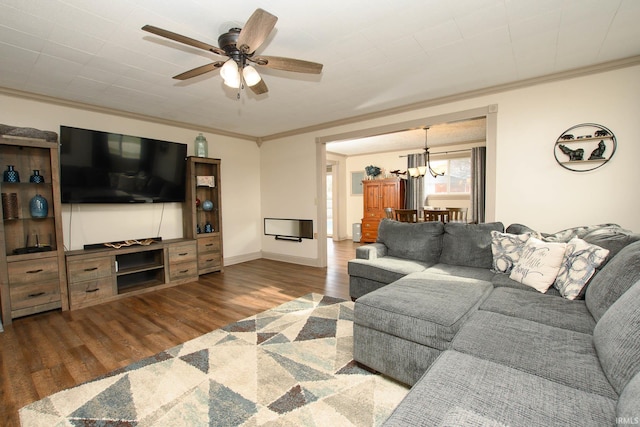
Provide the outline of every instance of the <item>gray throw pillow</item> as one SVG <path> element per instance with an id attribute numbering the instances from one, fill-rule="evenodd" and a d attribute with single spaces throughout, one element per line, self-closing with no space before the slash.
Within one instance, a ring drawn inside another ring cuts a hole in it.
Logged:
<path id="1" fill-rule="evenodd" d="M 491 231 L 504 232 L 504 225 L 500 222 L 474 224 L 470 224 L 450 222 L 445 225 L 444 230 L 442 254 L 439 261 L 446 264 L 491 269 L 493 262 L 493 256 L 491 246 L 492 238 Z"/>
<path id="2" fill-rule="evenodd" d="M 388 219 L 383 219 L 379 225 L 377 242 L 382 243 L 387 247 L 387 255 L 395 257 L 420 261 L 432 264 L 438 263 L 442 249 L 442 241 L 444 230 L 444 225 L 439 222 L 410 223 L 400 222 Z"/>
<path id="3" fill-rule="evenodd" d="M 603 267 L 601 271 L 592 278 L 585 293 L 585 301 L 588 309 L 596 321 L 600 319 L 613 303 L 635 283 L 640 279 L 640 240 L 624 247 L 620 252 Z"/>

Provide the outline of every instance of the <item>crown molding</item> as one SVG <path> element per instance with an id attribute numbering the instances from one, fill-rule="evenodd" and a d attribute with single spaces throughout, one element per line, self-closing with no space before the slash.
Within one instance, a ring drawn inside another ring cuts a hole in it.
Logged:
<path id="1" fill-rule="evenodd" d="M 249 135 L 241 134 L 204 126 L 201 126 L 190 123 L 159 118 L 142 114 L 135 113 L 73 101 L 55 97 L 17 90 L 4 87 L 0 87 L 0 94 L 27 99 L 44 102 L 61 106 L 80 109 L 90 111 L 112 115 L 154 123 L 183 128 L 201 132 L 214 134 L 252 141 L 257 141 L 257 138 Z"/>

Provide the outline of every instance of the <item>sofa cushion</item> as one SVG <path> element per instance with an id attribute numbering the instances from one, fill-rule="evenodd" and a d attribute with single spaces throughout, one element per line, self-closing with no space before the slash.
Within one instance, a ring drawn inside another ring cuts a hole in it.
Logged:
<path id="1" fill-rule="evenodd" d="M 621 393 L 627 384 L 640 370 L 640 281 L 638 281 L 617 300 L 604 314 L 595 327 L 593 337 L 594 344 L 601 362 L 603 369 L 611 383 L 618 393 Z"/>
<path id="2" fill-rule="evenodd" d="M 519 260 L 514 266 L 509 277 L 512 279 L 534 288 L 540 292 L 544 293 L 552 285 L 556 278 L 563 260 L 566 248 L 566 243 L 554 242 L 544 242 L 532 236 L 526 243 L 523 249 Z"/>
<path id="3" fill-rule="evenodd" d="M 480 305 L 479 309 L 525 319 L 552 326 L 583 333 L 592 334 L 596 323 L 588 310 L 584 301 L 574 301 L 535 292 L 529 292 L 517 289 L 501 287 L 495 289 L 484 302 Z"/>
<path id="4" fill-rule="evenodd" d="M 387 247 L 387 252 L 389 256 L 414 260 L 430 263 L 435 263 L 439 260 L 442 249 L 442 241 L 444 230 L 444 225 L 438 222 L 406 223 L 385 219 L 379 224 L 377 242 L 382 243 Z"/>
<path id="5" fill-rule="evenodd" d="M 616 413 L 617 420 L 618 419 L 626 420 L 626 422 L 620 422 L 619 424 L 640 424 L 640 373 L 637 373 L 629 382 L 625 387 L 620 395 L 617 406 Z"/>
<path id="6" fill-rule="evenodd" d="M 412 389 L 383 425 L 388 427 L 411 426 L 509 426 L 516 427 L 581 426 L 602 426 L 614 424 L 616 402 L 611 399 L 564 385 L 512 368 L 448 349 L 441 355 Z"/>
<path id="7" fill-rule="evenodd" d="M 452 349 L 501 364 L 581 390 L 614 399 L 618 397 L 601 368 L 597 353 L 593 345 L 591 335 L 546 325 L 532 321 L 487 311 L 479 310 L 464 323 L 452 343 Z"/>
<path id="8" fill-rule="evenodd" d="M 438 263 L 428 268 L 426 272 L 434 274 L 442 274 L 474 279 L 487 281 L 491 281 L 495 275 L 494 273 L 487 269 L 483 268 L 471 267 Z"/>
<path id="9" fill-rule="evenodd" d="M 440 262 L 446 264 L 492 269 L 493 257 L 491 249 L 491 231 L 504 232 L 504 225 L 500 222 L 473 224 L 451 222 L 444 225 L 443 247 Z"/>
<path id="10" fill-rule="evenodd" d="M 384 283 L 391 283 L 411 273 L 423 271 L 431 265 L 429 264 L 417 261 L 389 256 L 371 260 L 357 259 L 353 259 L 348 262 L 348 275 L 353 276 L 360 277 Z"/>
<path id="11" fill-rule="evenodd" d="M 576 299 L 580 294 L 587 283 L 595 273 L 596 269 L 602 265 L 608 255 L 609 251 L 596 245 L 591 244 L 579 238 L 573 238 L 568 242 L 559 272 L 553 285 L 565 299 Z"/>
<path id="12" fill-rule="evenodd" d="M 495 288 L 503 287 L 521 290 L 531 292 L 539 293 L 537 290 L 529 286 L 523 284 L 512 279 L 510 279 L 508 274 L 495 274 L 491 281 Z M 551 287 L 543 294 L 548 295 L 560 296 L 559 292 L 555 288 Z"/>
<path id="13" fill-rule="evenodd" d="M 492 239 L 491 246 L 493 258 L 492 271 L 502 273 L 510 273 L 514 265 L 519 259 L 525 244 L 531 236 L 531 233 L 515 234 L 503 233 L 496 231 L 491 231 L 491 235 Z"/>
<path id="14" fill-rule="evenodd" d="M 597 322 L 612 304 L 637 281 L 640 280 L 640 240 L 626 246 L 595 275 L 590 282 L 585 293 L 586 305 Z"/>
<path id="15" fill-rule="evenodd" d="M 393 283 L 361 297 L 356 300 L 354 311 L 354 323 L 440 350 L 446 349 L 460 327 L 492 289 L 490 282 L 473 279 L 434 274 L 425 272 L 411 274 Z"/>

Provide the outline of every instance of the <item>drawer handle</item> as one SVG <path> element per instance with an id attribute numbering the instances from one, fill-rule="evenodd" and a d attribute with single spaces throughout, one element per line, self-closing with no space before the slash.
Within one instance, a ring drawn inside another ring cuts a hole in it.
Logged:
<path id="1" fill-rule="evenodd" d="M 181 256 L 185 256 L 189 254 L 187 253 L 181 253 L 177 255 Z"/>
<path id="2" fill-rule="evenodd" d="M 31 270 L 26 272 L 28 274 L 32 274 L 39 273 L 43 271 L 43 269 L 39 269 L 35 270 Z"/>
<path id="3" fill-rule="evenodd" d="M 44 295 L 46 293 L 44 292 L 36 292 L 38 293 L 28 294 L 29 299 L 30 298 L 32 298 Z"/>
<path id="4" fill-rule="evenodd" d="M 91 268 L 87 268 L 83 270 L 86 272 L 94 271 L 98 269 L 98 267 L 93 267 Z"/>
<path id="5" fill-rule="evenodd" d="M 84 292 L 88 293 L 93 293 L 99 291 L 99 288 L 94 288 L 96 289 L 89 289 Z"/>
<path id="6" fill-rule="evenodd" d="M 209 244 L 205 244 L 205 246 L 210 247 L 208 246 L 213 246 L 213 243 L 207 243 Z"/>
<path id="7" fill-rule="evenodd" d="M 185 269 L 187 270 L 182 270 L 178 272 L 182 274 L 189 272 L 189 269 Z"/>
<path id="8" fill-rule="evenodd" d="M 214 259 L 207 259 L 206 262 L 210 262 L 214 261 Z"/>

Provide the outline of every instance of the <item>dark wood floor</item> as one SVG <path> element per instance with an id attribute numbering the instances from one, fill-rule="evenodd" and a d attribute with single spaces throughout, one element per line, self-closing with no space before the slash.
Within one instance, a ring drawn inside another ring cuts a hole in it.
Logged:
<path id="1" fill-rule="evenodd" d="M 55 311 L 17 319 L 0 334 L 0 426 L 19 426 L 18 409 L 25 405 L 59 391 L 87 381 L 228 324 L 312 292 L 348 299 L 347 261 L 355 257 L 355 248 L 360 245 L 349 240 L 336 243 L 328 240 L 328 268 L 315 268 L 262 259 L 225 267 L 224 273 L 215 273 L 199 277 L 199 281 L 70 312 Z"/>

